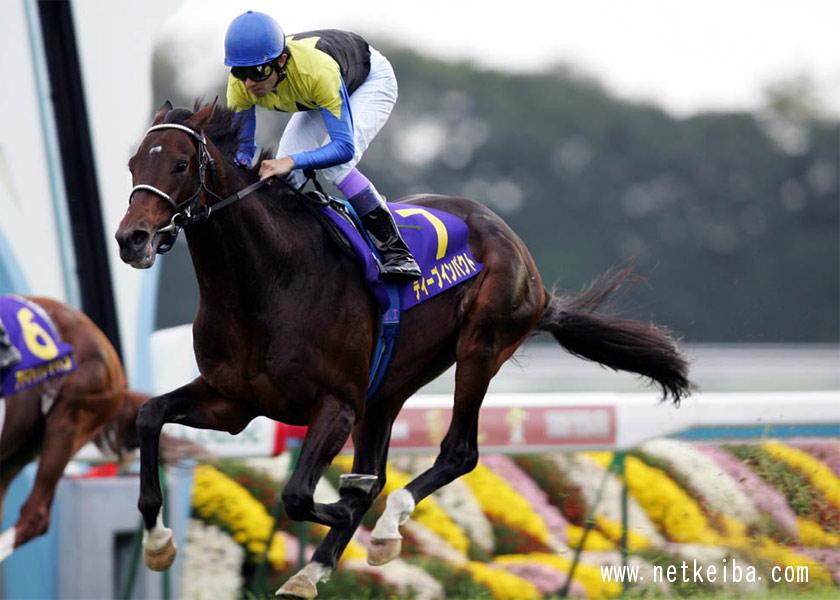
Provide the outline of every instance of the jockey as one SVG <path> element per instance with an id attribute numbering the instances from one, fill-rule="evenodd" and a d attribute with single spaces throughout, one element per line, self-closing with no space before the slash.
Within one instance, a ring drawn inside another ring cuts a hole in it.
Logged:
<path id="1" fill-rule="evenodd" d="M 382 280 L 408 282 L 421 276 L 421 270 L 404 241 L 384 200 L 374 186 L 356 167 L 369 144 L 388 119 L 397 99 L 397 82 L 389 61 L 357 34 L 336 30 L 321 30 L 286 36 L 272 17 L 260 12 L 248 11 L 233 20 L 227 30 L 225 41 L 225 65 L 231 68 L 227 89 L 227 105 L 244 119 L 241 142 L 236 158 L 238 165 L 249 166 L 255 154 L 256 105 L 272 110 L 294 112 L 280 140 L 275 158 L 262 161 L 259 171 L 261 178 L 290 175 L 292 183 L 302 185 L 304 170 L 320 169 L 327 180 L 336 185 L 355 209 L 382 258 Z"/>
<path id="2" fill-rule="evenodd" d="M 21 360 L 21 356 L 18 350 L 12 345 L 7 332 L 7 331 L 0 320 L 0 372 L 16 364 Z M 2 394 L 1 389 L 0 394 Z"/>

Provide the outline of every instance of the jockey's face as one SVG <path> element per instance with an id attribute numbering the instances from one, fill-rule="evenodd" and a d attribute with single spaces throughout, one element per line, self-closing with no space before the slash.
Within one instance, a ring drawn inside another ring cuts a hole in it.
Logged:
<path id="1" fill-rule="evenodd" d="M 283 53 L 275 61 L 276 67 L 266 79 L 260 81 L 256 81 L 250 78 L 244 79 L 244 84 L 247 90 L 256 97 L 262 97 L 268 94 L 278 85 L 285 73 L 283 69 L 285 67 L 287 59 L 287 54 Z"/>

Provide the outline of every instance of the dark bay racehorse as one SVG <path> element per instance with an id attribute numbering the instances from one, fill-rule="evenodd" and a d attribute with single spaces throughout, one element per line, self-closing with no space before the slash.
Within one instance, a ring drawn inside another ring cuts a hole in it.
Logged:
<path id="1" fill-rule="evenodd" d="M 27 298 L 43 309 L 53 322 L 62 341 L 72 344 L 76 370 L 58 379 L 53 379 L 5 398 L 5 418 L 0 437 L 0 515 L 4 496 L 10 483 L 27 464 L 37 458 L 38 468 L 32 491 L 23 506 L 16 524 L 0 535 L 0 562 L 8 557 L 14 549 L 47 531 L 55 488 L 68 462 L 79 449 L 92 440 L 100 449 L 117 455 L 138 446 L 134 424 L 140 406 L 148 397 L 127 390 L 124 372 L 116 351 L 102 332 L 85 314 L 65 304 L 44 298 Z M 45 404 L 52 404 L 45 414 Z"/>
<path id="2" fill-rule="evenodd" d="M 386 511 L 375 527 L 368 561 L 380 565 L 400 553 L 399 526 L 422 498 L 475 467 L 478 458 L 477 429 L 479 410 L 492 376 L 530 335 L 544 330 L 575 355 L 652 379 L 676 402 L 690 391 L 686 363 L 667 333 L 654 325 L 594 314 L 627 273 L 614 271 L 578 295 L 562 299 L 546 290 L 532 257 L 519 237 L 495 214 L 476 201 L 444 196 L 414 196 L 410 203 L 447 211 L 469 224 L 469 250 L 485 266 L 479 275 L 403 313 L 399 342 L 387 377 L 373 400 L 364 402 L 379 309 L 365 288 L 358 266 L 332 242 L 299 195 L 277 183 L 246 196 L 239 203 L 196 220 L 210 206 L 257 181 L 257 174 L 231 165 L 239 135 L 229 111 L 208 104 L 191 111 L 165 103 L 129 163 L 135 186 L 130 205 L 116 233 L 122 260 L 138 269 L 152 266 L 157 250 L 171 245 L 174 224 L 195 220 L 185 231 L 200 290 L 200 302 L 193 329 L 195 353 L 201 376 L 183 387 L 150 400 L 140 411 L 138 426 L 141 448 L 141 486 L 139 506 L 147 527 L 145 558 L 151 568 L 166 569 L 176 556 L 171 533 L 162 523 L 158 470 L 158 439 L 164 422 L 238 433 L 258 414 L 288 423 L 309 425 L 298 464 L 282 495 L 290 517 L 325 524 L 332 528 L 307 565 L 277 592 L 290 597 L 315 597 L 317 583 L 329 574 L 362 518 L 382 488 L 392 424 L 406 399 L 456 362 L 456 382 L 453 417 L 434 466 L 388 498 Z M 352 433 L 355 450 L 353 476 L 345 480 L 338 503 L 322 504 L 312 501 L 316 483 Z"/>

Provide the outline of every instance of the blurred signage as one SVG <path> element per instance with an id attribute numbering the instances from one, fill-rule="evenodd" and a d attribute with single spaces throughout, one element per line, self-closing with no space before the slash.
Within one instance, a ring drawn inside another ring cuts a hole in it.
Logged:
<path id="1" fill-rule="evenodd" d="M 616 406 L 591 406 L 484 406 L 480 412 L 478 441 L 483 451 L 502 448 L 507 452 L 613 446 L 616 441 Z M 193 429 L 168 423 L 163 430 L 167 434 L 188 439 L 207 448 L 211 452 L 220 456 L 267 456 L 283 450 L 288 442 L 287 437 L 306 432 L 304 428 L 293 428 L 260 416 L 256 419 L 240 434 L 233 436 L 223 432 Z M 394 452 L 436 452 L 450 424 L 452 408 L 417 408 L 407 407 L 402 410 L 393 427 L 390 447 Z M 349 440 L 344 451 L 352 450 L 352 444 Z"/>
<path id="2" fill-rule="evenodd" d="M 480 411 L 478 441 L 480 448 L 504 448 L 507 452 L 596 446 L 613 445 L 616 440 L 616 410 L 614 406 L 516 406 L 510 407 L 486 406 Z M 391 448 L 395 450 L 426 451 L 437 451 L 451 421 L 452 412 L 451 408 L 405 408 L 396 420 L 392 431 Z"/>

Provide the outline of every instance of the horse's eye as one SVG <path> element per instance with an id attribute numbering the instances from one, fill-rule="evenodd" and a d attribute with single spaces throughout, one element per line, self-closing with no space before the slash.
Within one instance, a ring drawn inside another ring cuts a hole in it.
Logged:
<path id="1" fill-rule="evenodd" d="M 188 166 L 188 161 L 184 160 L 178 160 L 175 164 L 174 172 L 178 173 L 182 172 L 186 170 Z"/>

